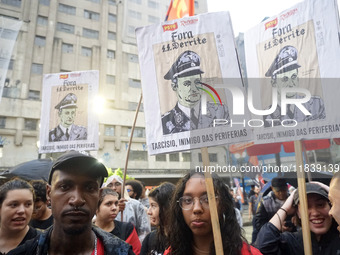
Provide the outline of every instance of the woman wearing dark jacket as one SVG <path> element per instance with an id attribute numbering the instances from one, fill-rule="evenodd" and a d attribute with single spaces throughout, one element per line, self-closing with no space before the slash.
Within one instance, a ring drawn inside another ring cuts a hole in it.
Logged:
<path id="1" fill-rule="evenodd" d="M 175 185 L 169 182 L 165 182 L 160 185 L 152 190 L 148 195 L 150 206 L 148 210 L 148 214 L 150 218 L 151 225 L 157 227 L 157 229 L 148 234 L 143 241 L 140 255 L 162 255 L 168 246 L 168 237 L 169 211 L 170 203 L 173 193 L 175 189 Z"/>
<path id="2" fill-rule="evenodd" d="M 33 211 L 35 195 L 34 194 L 34 190 L 31 184 L 19 178 L 15 178 L 0 186 L 0 254 L 5 254 L 18 246 L 35 237 L 39 232 L 28 225 L 32 215 Z"/>
<path id="3" fill-rule="evenodd" d="M 140 242 L 135 228 L 132 223 L 126 222 L 120 222 L 114 219 L 118 216 L 117 215 L 119 210 L 118 203 L 119 194 L 110 188 L 103 188 L 99 199 L 98 206 L 96 213 L 96 220 L 95 224 L 100 228 L 118 237 L 131 245 L 135 254 L 139 255 L 141 247 L 141 243 Z"/>
<path id="4" fill-rule="evenodd" d="M 328 198 L 328 192 L 316 183 L 306 183 L 306 189 L 308 204 L 308 217 L 311 234 L 313 255 L 323 255 L 340 254 L 340 240 L 336 223 L 329 214 L 330 208 L 330 204 Z M 292 254 L 304 254 L 303 240 L 302 235 L 302 230 L 300 229 L 296 232 L 280 232 L 285 223 L 286 216 L 296 214 L 297 219 L 300 219 L 300 210 L 298 192 L 294 191 L 269 222 L 262 227 L 257 237 L 255 246 L 264 254 L 283 254 L 287 255 Z"/>

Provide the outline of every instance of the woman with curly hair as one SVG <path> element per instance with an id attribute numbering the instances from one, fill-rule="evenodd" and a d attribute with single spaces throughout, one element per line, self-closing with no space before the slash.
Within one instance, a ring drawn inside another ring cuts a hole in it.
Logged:
<path id="1" fill-rule="evenodd" d="M 142 247 L 140 255 L 160 255 L 164 253 L 169 244 L 168 239 L 167 232 L 168 234 L 167 227 L 169 222 L 169 218 L 168 216 L 170 203 L 175 186 L 173 183 L 165 182 L 160 185 L 152 190 L 148 195 L 150 206 L 148 210 L 148 214 L 150 218 L 151 225 L 157 227 L 157 229 L 148 234 L 142 243 Z"/>
<path id="2" fill-rule="evenodd" d="M 185 175 L 178 183 L 172 199 L 170 211 L 171 218 L 170 220 L 171 226 L 169 234 L 170 238 L 170 246 L 164 254 L 177 255 L 195 255 L 208 254 L 212 255 L 216 254 L 215 250 L 212 226 L 206 186 L 204 174 L 200 172 L 192 172 Z M 258 250 L 248 244 L 246 240 L 241 233 L 241 229 L 237 221 L 231 195 L 228 188 L 222 180 L 217 174 L 212 174 L 220 226 L 224 254 L 238 255 L 237 254 L 243 255 L 250 254 L 257 255 L 261 254 Z"/>

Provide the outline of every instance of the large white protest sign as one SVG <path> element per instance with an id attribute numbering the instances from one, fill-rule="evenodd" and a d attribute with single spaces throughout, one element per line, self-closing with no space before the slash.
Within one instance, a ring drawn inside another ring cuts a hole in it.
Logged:
<path id="1" fill-rule="evenodd" d="M 244 105 L 234 108 L 231 91 L 239 96 L 244 97 L 243 86 L 240 77 L 240 71 L 238 63 L 230 17 L 228 12 L 204 14 L 140 28 L 136 30 L 139 55 L 146 122 L 147 141 L 149 154 L 154 154 L 178 151 L 249 140 L 250 134 L 248 128 L 243 125 L 245 115 L 234 116 L 234 111 L 243 109 Z M 240 125 L 234 125 L 237 121 Z"/>
<path id="2" fill-rule="evenodd" d="M 17 36 L 22 24 L 22 21 L 12 20 L 14 19 L 9 19 L 4 17 L 0 17 L 0 102 L 1 100 L 7 72 L 12 55 L 13 48 L 15 44 Z"/>
<path id="3" fill-rule="evenodd" d="M 257 127 L 254 128 L 256 143 L 265 143 L 307 139 L 340 137 L 340 92 L 338 83 L 340 76 L 339 20 L 336 1 L 332 0 L 319 1 L 315 0 L 308 0 L 292 7 L 271 18 L 267 19 L 252 29 L 245 33 L 245 49 L 249 89 L 248 97 L 253 99 L 252 118 L 257 120 Z"/>
<path id="4" fill-rule="evenodd" d="M 99 76 L 99 71 L 83 71 L 66 73 L 46 74 L 43 79 L 43 91 L 41 117 L 40 140 L 40 144 L 39 153 L 61 152 L 70 150 L 85 151 L 92 151 L 98 149 L 98 120 L 94 110 L 96 106 L 93 101 L 98 92 Z"/>

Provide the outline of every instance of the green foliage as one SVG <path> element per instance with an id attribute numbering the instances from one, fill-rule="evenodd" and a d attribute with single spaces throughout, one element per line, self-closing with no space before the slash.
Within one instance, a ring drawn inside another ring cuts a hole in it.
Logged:
<path id="1" fill-rule="evenodd" d="M 112 168 L 107 168 L 108 173 L 108 177 L 112 176 L 113 175 L 117 175 L 121 177 L 123 180 L 124 175 L 123 174 L 123 170 L 122 172 L 121 168 L 118 168 L 113 172 Z M 126 180 L 133 179 L 135 178 L 128 176 L 130 175 L 126 175 Z M 108 179 L 106 178 L 105 178 L 104 182 Z"/>

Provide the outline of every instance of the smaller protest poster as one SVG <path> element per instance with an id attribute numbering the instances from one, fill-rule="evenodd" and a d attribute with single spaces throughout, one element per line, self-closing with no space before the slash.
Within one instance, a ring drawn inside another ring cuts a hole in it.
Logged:
<path id="1" fill-rule="evenodd" d="M 94 102 L 95 97 L 98 91 L 99 75 L 98 71 L 91 70 L 89 71 L 84 71 L 64 73 L 48 74 L 44 75 L 43 82 L 43 91 L 41 117 L 40 140 L 40 144 L 39 153 L 43 153 L 62 152 L 70 150 L 85 151 L 92 151 L 98 149 L 98 133 L 99 125 L 97 117 L 94 111 L 95 107 Z"/>
<path id="2" fill-rule="evenodd" d="M 258 120 L 254 129 L 255 138 L 257 143 L 268 143 L 307 139 L 335 138 L 340 136 L 340 116 L 339 112 L 340 102 L 340 91 L 338 87 L 340 75 L 339 18 L 336 0 L 307 0 L 292 7 L 271 18 L 267 19 L 252 29 L 245 33 L 245 50 L 249 88 L 247 96 L 251 99 L 252 113 L 252 118 Z"/>
<path id="3" fill-rule="evenodd" d="M 17 36 L 22 24 L 22 21 L 15 20 L 6 18 L 2 16 L 0 16 L 0 102 L 2 97 L 4 85 L 5 85 L 6 77 L 10 61 L 11 61 L 12 52 L 17 38 Z"/>
<path id="4" fill-rule="evenodd" d="M 244 88 L 242 83 L 230 17 L 228 12 L 218 12 L 199 15 L 166 22 L 136 29 L 139 56 L 146 123 L 146 133 L 149 155 L 180 151 L 231 143 L 246 141 L 250 139 L 251 135 L 250 129 L 245 126 L 246 113 L 244 105 Z M 235 102 L 242 102 L 236 106 Z M 240 100 L 234 100 L 237 96 Z M 235 112 L 241 113 L 236 116 Z"/>

